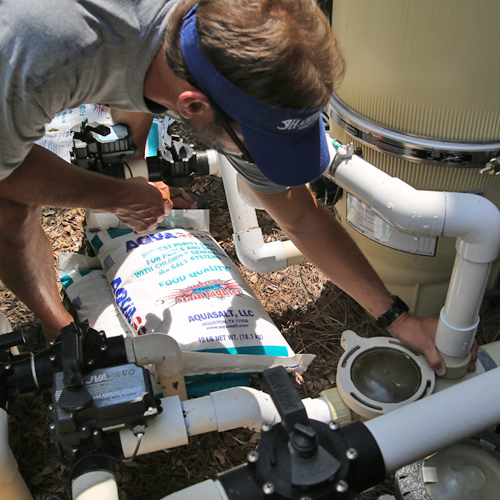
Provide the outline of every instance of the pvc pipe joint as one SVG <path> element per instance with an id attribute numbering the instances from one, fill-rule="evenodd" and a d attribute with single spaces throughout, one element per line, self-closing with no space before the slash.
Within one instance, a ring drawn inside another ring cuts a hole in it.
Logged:
<path id="1" fill-rule="evenodd" d="M 159 377 L 164 396 L 171 396 L 177 394 L 182 399 L 187 399 L 187 395 L 183 373 L 183 368 L 182 353 L 177 341 L 167 334 L 157 333 L 152 333 L 147 335 L 135 337 L 125 337 L 125 344 L 129 361 L 134 362 L 140 366 L 145 366 L 152 363 L 155 367 L 155 372 Z"/>
<path id="2" fill-rule="evenodd" d="M 455 236 L 459 238 L 456 246 L 457 252 L 468 261 L 482 264 L 491 262 L 497 258 L 500 248 L 500 212 L 496 205 L 489 200 L 481 196 L 468 193 L 453 193 L 446 193 L 446 220 L 444 230 L 444 235 Z"/>
<path id="3" fill-rule="evenodd" d="M 262 232 L 260 228 L 255 228 L 242 232 L 233 235 L 235 246 L 235 250 L 240 261 L 247 269 L 256 272 L 271 272 L 286 268 L 287 266 L 301 263 L 304 257 L 291 241 L 277 241 L 265 243 L 263 237 Z"/>
<path id="4" fill-rule="evenodd" d="M 443 232 L 445 213 L 444 192 L 419 191 L 397 178 L 391 178 L 380 186 L 373 196 L 372 203 L 373 210 L 384 219 L 389 221 L 396 228 L 406 233 L 430 236 L 440 236 Z"/>
<path id="5" fill-rule="evenodd" d="M 219 155 L 219 164 L 222 176 L 233 229 L 233 237 L 235 244 L 235 250 L 240 261 L 245 267 L 254 272 L 268 272 L 280 270 L 290 265 L 302 262 L 303 256 L 291 241 L 280 242 L 282 241 L 265 242 L 261 231 L 259 227 L 255 208 L 245 201 L 249 199 L 249 193 L 240 194 L 241 190 L 238 186 L 238 173 L 224 156 Z"/>
<path id="6" fill-rule="evenodd" d="M 442 308 L 440 316 L 440 320 L 436 334 L 435 343 L 439 351 L 451 357 L 458 358 L 466 357 L 470 352 L 475 335 L 479 322 L 479 317 L 477 317 L 476 322 L 469 327 L 461 328 L 448 323 L 444 315 L 444 308 Z"/>

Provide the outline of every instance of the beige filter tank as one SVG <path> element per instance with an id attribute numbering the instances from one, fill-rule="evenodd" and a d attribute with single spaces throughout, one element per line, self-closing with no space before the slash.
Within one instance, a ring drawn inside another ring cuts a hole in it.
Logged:
<path id="1" fill-rule="evenodd" d="M 332 28 L 341 46 L 346 62 L 345 76 L 329 107 L 331 136 L 344 144 L 353 142 L 355 148 L 361 148 L 363 158 L 390 175 L 401 179 L 417 189 L 426 190 L 471 192 L 481 194 L 500 206 L 500 175 L 495 175 L 500 147 L 500 50 L 496 35 L 500 24 L 500 0 L 333 0 Z M 455 257 L 455 239 L 416 237 L 394 231 L 350 194 L 344 193 L 336 206 L 344 226 L 359 245 L 390 291 L 402 297 L 416 314 L 423 316 L 437 316 L 444 304 Z M 497 259 L 491 272 L 489 286 L 495 286 L 500 264 Z"/>

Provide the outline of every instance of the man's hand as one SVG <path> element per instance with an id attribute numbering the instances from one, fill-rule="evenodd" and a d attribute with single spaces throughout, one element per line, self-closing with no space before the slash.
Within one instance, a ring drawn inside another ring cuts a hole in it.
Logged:
<path id="1" fill-rule="evenodd" d="M 191 197 L 183 188 L 170 187 L 171 198 L 173 202 L 174 208 L 179 209 L 198 209 L 198 202 Z"/>
<path id="2" fill-rule="evenodd" d="M 431 368 L 435 371 L 438 376 L 444 376 L 446 372 L 446 368 L 445 363 L 435 345 L 434 341 L 438 322 L 438 318 L 419 318 L 411 314 L 407 313 L 400 316 L 388 329 L 392 336 L 402 342 L 409 347 L 424 354 Z M 471 362 L 469 366 L 469 371 L 474 371 L 477 357 L 477 342 L 474 342 L 471 351 Z"/>
<path id="3" fill-rule="evenodd" d="M 132 228 L 137 235 L 144 235 L 149 231 L 155 229 L 157 225 L 172 209 L 172 203 L 168 186 L 161 182 L 151 183 L 143 178 L 133 178 L 125 181 L 126 193 L 124 194 L 122 206 L 114 211 L 114 212 L 122 222 Z"/>

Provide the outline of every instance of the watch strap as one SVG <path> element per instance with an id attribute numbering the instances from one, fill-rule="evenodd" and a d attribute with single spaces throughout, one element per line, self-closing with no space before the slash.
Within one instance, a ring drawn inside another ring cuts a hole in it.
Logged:
<path id="1" fill-rule="evenodd" d="M 394 302 L 391 306 L 387 311 L 376 318 L 375 321 L 377 325 L 383 328 L 387 328 L 402 314 L 409 311 L 409 307 L 407 305 L 402 299 L 395 295 L 393 295 Z"/>

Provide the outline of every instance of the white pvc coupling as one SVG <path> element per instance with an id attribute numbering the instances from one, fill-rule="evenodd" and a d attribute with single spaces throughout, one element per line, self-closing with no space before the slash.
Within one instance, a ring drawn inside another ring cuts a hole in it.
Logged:
<path id="1" fill-rule="evenodd" d="M 102 470 L 98 470 L 89 472 L 78 477 L 72 482 L 72 498 L 75 500 L 119 500 L 119 494 L 116 479 L 111 472 Z"/>
<path id="2" fill-rule="evenodd" d="M 220 164 L 219 159 L 219 155 L 216 150 L 210 149 L 206 150 L 207 158 L 209 166 L 209 175 L 220 177 L 222 176 L 222 173 Z"/>

